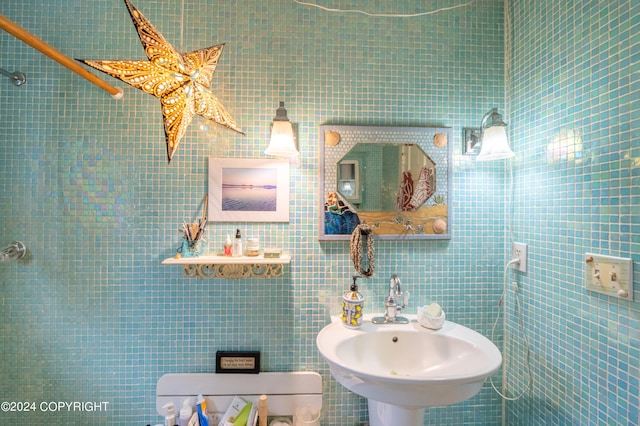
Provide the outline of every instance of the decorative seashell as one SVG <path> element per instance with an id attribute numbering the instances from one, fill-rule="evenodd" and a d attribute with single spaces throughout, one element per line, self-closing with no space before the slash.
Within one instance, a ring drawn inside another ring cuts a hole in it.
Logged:
<path id="1" fill-rule="evenodd" d="M 441 148 L 446 147 L 448 142 L 446 133 L 437 133 L 434 137 L 434 145 L 437 147 Z"/>
<path id="2" fill-rule="evenodd" d="M 446 232 L 447 228 L 447 223 L 445 220 L 441 219 L 435 219 L 433 223 L 432 228 L 434 233 L 437 234 L 442 234 Z"/>
<path id="3" fill-rule="evenodd" d="M 341 139 L 340 134 L 334 131 L 326 131 L 325 136 L 325 144 L 329 146 L 333 147 L 339 144 Z"/>

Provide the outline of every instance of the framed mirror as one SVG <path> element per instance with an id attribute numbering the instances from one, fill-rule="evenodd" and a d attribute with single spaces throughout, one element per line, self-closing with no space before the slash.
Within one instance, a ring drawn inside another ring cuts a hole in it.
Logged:
<path id="1" fill-rule="evenodd" d="M 450 222 L 451 212 L 450 191 L 452 172 L 451 128 L 350 126 L 322 125 L 320 129 L 320 144 L 319 191 L 321 204 L 319 226 L 319 240 L 349 240 L 352 232 L 359 223 L 367 222 L 378 239 L 451 239 Z"/>

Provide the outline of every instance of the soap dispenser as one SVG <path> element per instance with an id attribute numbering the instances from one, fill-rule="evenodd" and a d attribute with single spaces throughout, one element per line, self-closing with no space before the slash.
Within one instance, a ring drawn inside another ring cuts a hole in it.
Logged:
<path id="1" fill-rule="evenodd" d="M 343 294 L 342 309 L 342 322 L 345 327 L 354 329 L 359 328 L 362 324 L 364 297 L 358 290 L 357 280 L 361 276 L 355 275 L 352 277 L 353 281 L 351 285 L 350 290 Z"/>
<path id="2" fill-rule="evenodd" d="M 235 239 L 232 248 L 232 254 L 234 257 L 238 257 L 243 255 L 243 250 L 242 239 L 240 229 L 237 229 Z"/>
<path id="3" fill-rule="evenodd" d="M 165 421 L 164 425 L 167 426 L 174 426 L 176 425 L 176 421 L 175 410 L 173 403 L 170 402 L 166 404 L 162 407 L 167 409 L 167 414 L 165 417 Z"/>

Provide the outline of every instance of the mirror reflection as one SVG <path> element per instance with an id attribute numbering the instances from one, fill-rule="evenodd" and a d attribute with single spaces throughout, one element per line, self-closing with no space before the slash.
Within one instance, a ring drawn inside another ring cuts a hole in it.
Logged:
<path id="1" fill-rule="evenodd" d="M 436 164 L 429 158 L 417 144 L 383 144 L 357 143 L 338 163 L 338 193 L 351 204 L 355 210 L 363 212 L 388 211 L 396 210 L 401 211 L 414 211 L 427 201 L 435 192 L 436 186 Z"/>

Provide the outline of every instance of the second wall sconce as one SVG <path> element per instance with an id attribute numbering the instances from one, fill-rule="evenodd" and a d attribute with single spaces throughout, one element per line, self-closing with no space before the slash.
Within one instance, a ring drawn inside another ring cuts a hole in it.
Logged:
<path id="1" fill-rule="evenodd" d="M 287 116 L 287 111 L 284 106 L 284 102 L 280 101 L 279 107 L 273 120 L 271 128 L 271 132 L 269 145 L 264 152 L 268 155 L 289 158 L 295 158 L 299 156 L 297 148 L 297 123 L 292 123 Z"/>
<path id="2" fill-rule="evenodd" d="M 510 149 L 506 129 L 507 124 L 503 121 L 502 117 L 498 112 L 497 108 L 492 108 L 482 119 L 480 128 L 463 128 L 463 154 L 468 155 L 475 155 L 477 161 L 488 161 L 509 158 L 515 156 L 515 153 Z"/>

